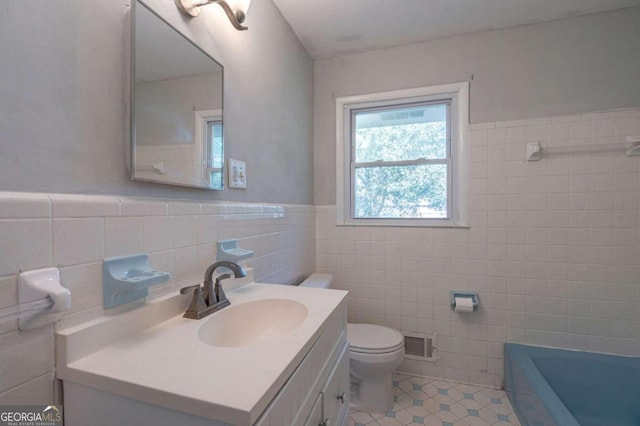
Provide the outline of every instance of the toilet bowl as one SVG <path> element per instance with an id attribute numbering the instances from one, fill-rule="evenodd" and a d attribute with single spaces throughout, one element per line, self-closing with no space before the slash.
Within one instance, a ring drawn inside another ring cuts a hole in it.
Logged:
<path id="1" fill-rule="evenodd" d="M 391 374 L 402 362 L 404 355 L 404 345 L 403 336 L 395 330 L 383 326 L 368 324 L 353 324 L 349 323 L 347 329 L 347 333 L 350 346 L 350 369 L 351 407 L 357 410 L 367 412 L 388 412 L 393 408 L 392 379 Z M 299 285 L 304 287 L 330 288 L 334 277 L 330 274 L 313 274 Z"/>
<path id="2" fill-rule="evenodd" d="M 350 368 L 352 393 L 351 398 L 351 406 L 359 411 L 372 412 L 387 412 L 391 410 L 394 404 L 392 390 L 392 373 L 402 362 L 404 355 L 404 346 L 402 334 L 392 329 L 376 325 L 366 324 L 348 324 L 347 331 L 350 348 Z"/>

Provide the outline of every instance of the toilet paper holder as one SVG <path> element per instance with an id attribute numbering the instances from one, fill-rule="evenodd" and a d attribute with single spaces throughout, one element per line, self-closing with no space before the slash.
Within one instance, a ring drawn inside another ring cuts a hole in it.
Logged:
<path id="1" fill-rule="evenodd" d="M 473 307 L 474 312 L 478 310 L 479 306 L 479 296 L 477 292 L 460 291 L 452 290 L 450 293 L 450 301 L 451 309 L 455 311 L 456 305 L 456 298 L 467 298 L 471 299 Z"/>

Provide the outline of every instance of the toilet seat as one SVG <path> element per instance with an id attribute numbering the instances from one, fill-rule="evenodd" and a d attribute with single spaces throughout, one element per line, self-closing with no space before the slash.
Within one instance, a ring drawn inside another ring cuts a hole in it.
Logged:
<path id="1" fill-rule="evenodd" d="M 350 346 L 350 351 L 354 353 L 371 354 L 385 354 L 402 350 L 404 346 L 403 337 L 399 332 L 390 328 L 371 324 L 348 324 L 347 329 L 347 333 Z"/>

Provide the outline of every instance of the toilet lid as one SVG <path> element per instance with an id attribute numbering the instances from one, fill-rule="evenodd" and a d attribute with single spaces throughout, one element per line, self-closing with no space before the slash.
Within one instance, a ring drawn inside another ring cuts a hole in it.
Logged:
<path id="1" fill-rule="evenodd" d="M 403 336 L 397 331 L 390 328 L 377 325 L 367 324 L 348 324 L 347 331 L 349 342 L 352 350 L 356 352 L 381 353 L 390 352 L 397 350 L 403 347 Z"/>

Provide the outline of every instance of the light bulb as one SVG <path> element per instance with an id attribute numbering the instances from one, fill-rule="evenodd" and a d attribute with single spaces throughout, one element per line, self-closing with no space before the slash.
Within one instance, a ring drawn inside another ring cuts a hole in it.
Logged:
<path id="1" fill-rule="evenodd" d="M 240 23 L 244 22 L 247 12 L 250 6 L 251 0 L 228 0 L 227 2 L 229 6 L 232 10 Z"/>

